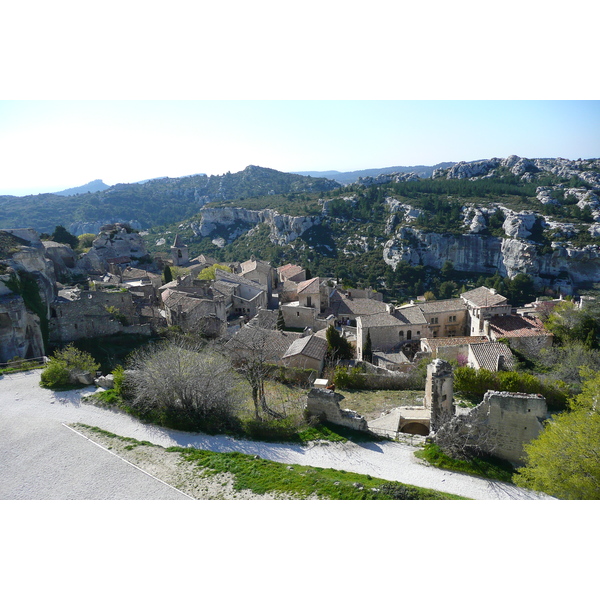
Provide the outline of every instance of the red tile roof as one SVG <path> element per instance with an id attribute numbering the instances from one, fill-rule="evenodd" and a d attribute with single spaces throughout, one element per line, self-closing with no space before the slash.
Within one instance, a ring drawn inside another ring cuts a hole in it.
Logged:
<path id="1" fill-rule="evenodd" d="M 528 317 L 517 315 L 508 315 L 504 316 L 495 316 L 490 319 L 490 330 L 494 333 L 496 337 L 526 337 L 551 336 L 552 334 L 546 330 L 540 320 L 535 317 Z"/>

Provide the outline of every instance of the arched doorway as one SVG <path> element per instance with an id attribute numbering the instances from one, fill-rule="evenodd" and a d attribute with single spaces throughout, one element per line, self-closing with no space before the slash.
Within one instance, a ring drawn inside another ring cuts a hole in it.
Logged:
<path id="1" fill-rule="evenodd" d="M 401 428 L 400 432 L 408 434 L 425 436 L 429 435 L 429 428 L 422 423 L 416 422 L 411 422 L 406 424 Z"/>

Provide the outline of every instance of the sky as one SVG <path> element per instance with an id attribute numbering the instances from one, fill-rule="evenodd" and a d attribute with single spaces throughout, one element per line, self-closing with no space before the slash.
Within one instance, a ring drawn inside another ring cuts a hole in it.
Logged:
<path id="1" fill-rule="evenodd" d="M 0 102 L 0 194 L 20 195 L 58 191 L 101 178 L 106 184 L 129 183 L 156 177 L 176 177 L 200 173 L 213 175 L 239 171 L 251 164 L 283 171 L 345 171 L 394 166 L 432 165 L 446 161 L 456 162 L 515 155 L 531 158 L 560 157 L 572 159 L 600 157 L 600 101 L 420 100 L 156 100 L 99 100 L 9 100 Z"/>

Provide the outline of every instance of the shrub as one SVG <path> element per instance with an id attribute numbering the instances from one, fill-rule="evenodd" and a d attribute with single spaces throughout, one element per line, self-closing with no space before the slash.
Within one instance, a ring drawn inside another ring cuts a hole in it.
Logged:
<path id="1" fill-rule="evenodd" d="M 51 359 L 47 366 L 44 369 L 41 374 L 41 386 L 46 388 L 53 389 L 67 387 L 70 383 L 70 372 L 65 363 L 61 361 Z"/>
<path id="2" fill-rule="evenodd" d="M 54 355 L 50 358 L 48 363 L 42 372 L 40 385 L 47 388 L 54 389 L 66 387 L 75 383 L 74 378 L 71 376 L 76 372 L 86 372 L 94 374 L 98 370 L 99 366 L 94 360 L 92 356 L 86 352 L 80 350 L 69 344 L 65 349 L 55 351 Z"/>

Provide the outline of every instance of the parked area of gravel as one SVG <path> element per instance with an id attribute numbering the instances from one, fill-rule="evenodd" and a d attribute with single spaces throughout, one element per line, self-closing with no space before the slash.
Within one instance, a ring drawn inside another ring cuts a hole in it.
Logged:
<path id="1" fill-rule="evenodd" d="M 451 493 L 473 499 L 510 500 L 544 499 L 548 497 L 506 484 L 437 469 L 414 457 L 415 447 L 398 442 L 342 443 L 317 442 L 304 446 L 292 444 L 256 442 L 220 436 L 186 433 L 144 424 L 121 412 L 91 405 L 81 399 L 96 388 L 63 392 L 53 392 L 39 387 L 40 371 L 6 375 L 0 378 L 0 499 L 274 499 L 276 496 L 257 496 L 247 491 L 234 491 L 232 478 L 227 476 L 199 477 L 194 466 L 181 460 L 179 454 L 162 450 L 171 446 L 193 447 L 220 452 L 236 451 L 283 463 L 335 468 Z M 82 427 L 77 424 L 94 426 L 121 436 L 149 442 L 159 447 L 143 445 L 125 449 L 129 444 Z"/>

